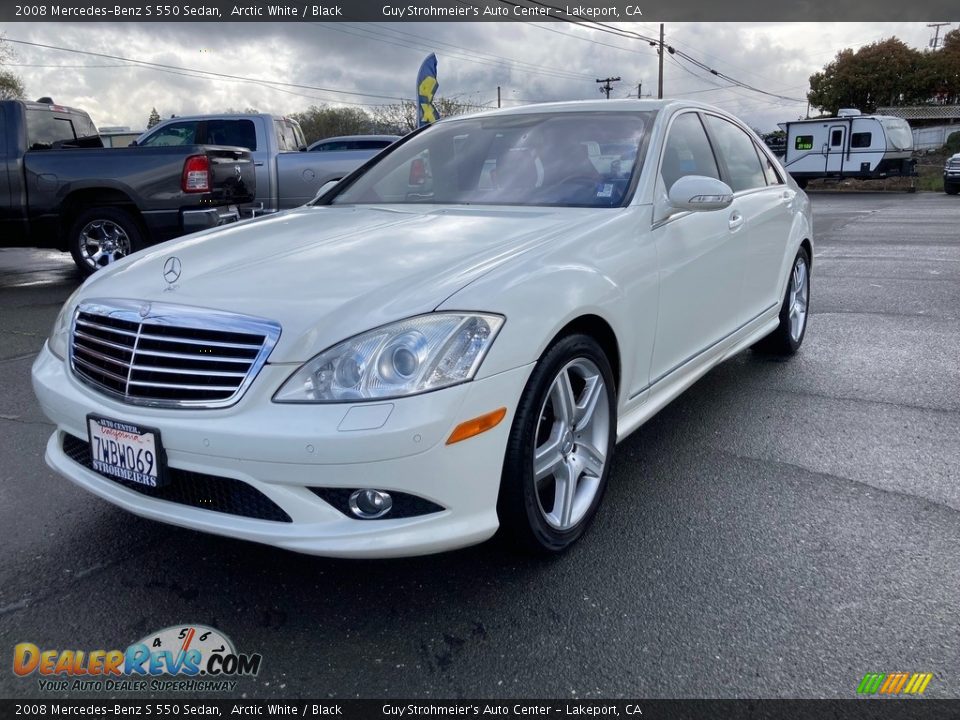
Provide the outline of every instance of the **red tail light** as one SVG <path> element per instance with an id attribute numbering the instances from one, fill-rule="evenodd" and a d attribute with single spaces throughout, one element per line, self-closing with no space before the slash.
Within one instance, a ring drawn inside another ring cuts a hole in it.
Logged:
<path id="1" fill-rule="evenodd" d="M 211 191 L 210 168 L 209 158 L 204 155 L 195 155 L 187 158 L 184 164 L 181 185 L 183 191 L 188 193 L 207 192 Z"/>

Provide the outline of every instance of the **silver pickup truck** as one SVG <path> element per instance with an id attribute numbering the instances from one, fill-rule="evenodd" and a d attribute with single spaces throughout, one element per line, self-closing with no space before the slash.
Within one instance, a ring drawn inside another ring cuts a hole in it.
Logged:
<path id="1" fill-rule="evenodd" d="M 313 199 L 318 189 L 330 180 L 340 179 L 377 153 L 379 149 L 307 152 L 307 145 L 299 124 L 291 118 L 266 114 L 231 114 L 181 117 L 164 120 L 136 139 L 137 146 L 212 144 L 245 148 L 251 150 L 256 170 L 256 186 L 255 213 L 269 213 L 300 206 Z"/>

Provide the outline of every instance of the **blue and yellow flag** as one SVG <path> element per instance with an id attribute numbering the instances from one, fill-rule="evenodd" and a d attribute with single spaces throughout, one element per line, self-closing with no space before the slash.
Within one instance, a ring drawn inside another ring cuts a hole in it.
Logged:
<path id="1" fill-rule="evenodd" d="M 431 53 L 423 62 L 419 70 L 417 80 L 418 112 L 418 128 L 431 123 L 439 119 L 439 114 L 434 104 L 434 98 L 439 85 L 437 78 L 437 59 L 435 54 Z"/>

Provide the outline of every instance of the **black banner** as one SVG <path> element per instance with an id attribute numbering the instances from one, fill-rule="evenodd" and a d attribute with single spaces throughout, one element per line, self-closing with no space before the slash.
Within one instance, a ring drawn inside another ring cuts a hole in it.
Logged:
<path id="1" fill-rule="evenodd" d="M 176 718 L 180 717 L 241 718 L 245 717 L 342 718 L 357 720 L 428 718 L 571 718 L 582 720 L 597 718 L 642 718 L 646 720 L 709 720 L 768 719 L 785 720 L 813 718 L 820 720 L 922 720 L 960 717 L 960 700 L 618 700 L 614 701 L 592 700 L 343 700 L 236 701 L 214 700 L 103 700 L 0 700 L 0 718 L 43 718 L 76 717 L 92 719 L 126 717 Z"/>
<path id="2" fill-rule="evenodd" d="M 758 3 L 751 0 L 728 0 L 724 2 L 706 2 L 700 0 L 582 0 L 417 0 L 407 3 L 403 0 L 181 0 L 166 0 L 167 4 L 137 0 L 28 0 L 0 5 L 0 22 L 305 22 L 370 21 L 413 22 L 599 22 L 603 23 L 673 21 L 934 21 L 956 17 L 956 0 L 878 0 L 840 3 L 833 0 L 803 0 L 785 3 Z"/>

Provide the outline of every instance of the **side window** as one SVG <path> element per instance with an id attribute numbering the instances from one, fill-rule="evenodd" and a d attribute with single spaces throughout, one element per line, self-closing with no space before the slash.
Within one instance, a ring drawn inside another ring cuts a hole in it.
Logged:
<path id="1" fill-rule="evenodd" d="M 813 135 L 798 135 L 795 140 L 795 150 L 813 150 Z"/>
<path id="2" fill-rule="evenodd" d="M 155 132 L 139 144 L 142 146 L 154 147 L 157 146 L 174 146 L 194 144 L 196 141 L 197 121 L 183 121 L 185 122 L 172 123 Z"/>
<path id="3" fill-rule="evenodd" d="M 856 148 L 866 148 L 871 146 L 872 142 L 872 132 L 859 132 L 857 133 L 852 133 L 851 138 L 851 147 Z"/>
<path id="4" fill-rule="evenodd" d="M 207 121 L 206 140 L 207 144 L 241 147 L 253 151 L 257 149 L 255 128 L 252 120 L 242 119 L 221 119 Z"/>
<path id="5" fill-rule="evenodd" d="M 4 111 L 3 107 L 0 107 L 0 158 L 6 157 L 7 152 L 6 148 L 7 138 L 7 131 Z"/>
<path id="6" fill-rule="evenodd" d="M 776 168 L 772 160 L 758 147 L 756 149 L 761 161 L 766 179 L 768 185 L 775 185 L 782 184 L 785 182 Z"/>
<path id="7" fill-rule="evenodd" d="M 679 178 L 691 175 L 700 175 L 720 179 L 716 160 L 699 117 L 696 113 L 684 113 L 675 118 L 670 128 L 663 155 L 661 166 L 661 176 L 667 191 Z"/>
<path id="8" fill-rule="evenodd" d="M 843 135 L 843 131 L 839 129 L 836 129 L 831 131 L 831 146 L 834 147 L 842 145 Z"/>
<path id="9" fill-rule="evenodd" d="M 51 111 L 44 109 L 31 109 L 26 112 L 26 116 L 28 139 L 28 148 L 32 150 L 53 148 L 55 144 L 73 143 L 77 138 L 73 124 L 69 118 L 56 116 Z"/>
<path id="10" fill-rule="evenodd" d="M 752 140 L 748 134 L 728 121 L 708 114 L 705 119 L 707 125 L 716 141 L 718 154 L 725 162 L 729 176 L 728 181 L 734 193 L 755 188 L 766 187 L 767 180 Z"/>

